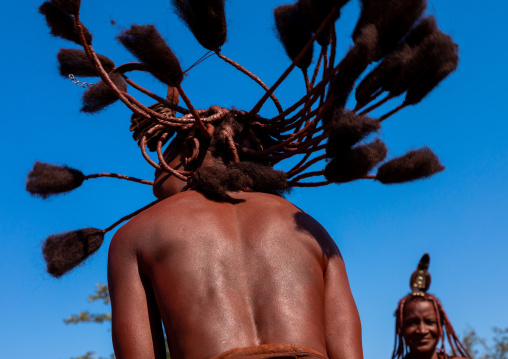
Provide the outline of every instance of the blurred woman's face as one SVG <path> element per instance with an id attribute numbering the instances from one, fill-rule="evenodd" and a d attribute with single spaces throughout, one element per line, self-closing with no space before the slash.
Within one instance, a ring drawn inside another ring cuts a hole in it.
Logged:
<path id="1" fill-rule="evenodd" d="M 429 354 L 435 350 L 439 340 L 439 325 L 436 313 L 434 307 L 430 301 L 423 300 L 421 301 L 412 301 L 406 304 L 404 308 L 404 319 L 402 331 L 402 334 L 406 344 L 409 348 L 411 353 L 415 355 L 422 354 Z"/>

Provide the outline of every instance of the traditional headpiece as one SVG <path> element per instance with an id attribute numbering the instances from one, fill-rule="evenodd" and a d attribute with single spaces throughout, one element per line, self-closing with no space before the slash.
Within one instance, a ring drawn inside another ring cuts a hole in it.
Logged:
<path id="1" fill-rule="evenodd" d="M 458 60 L 458 47 L 449 36 L 440 31 L 433 16 L 424 16 L 427 0 L 361 0 L 361 14 L 352 36 L 353 44 L 342 59 L 337 62 L 335 23 L 346 0 L 299 0 L 292 4 L 277 6 L 274 11 L 276 30 L 292 63 L 271 88 L 249 71 L 223 54 L 221 49 L 227 36 L 224 0 L 172 0 L 173 6 L 202 46 L 252 79 L 266 92 L 251 110 L 242 110 L 213 106 L 207 109 L 196 109 L 182 88 L 183 72 L 176 56 L 153 25 L 133 25 L 116 37 L 139 61 L 118 65 L 105 56 L 96 53 L 92 45 L 92 36 L 80 19 L 80 0 L 49 0 L 38 8 L 46 18 L 52 34 L 74 42 L 84 49 L 63 49 L 57 54 L 62 76 L 100 77 L 99 81 L 84 92 L 82 112 L 98 112 L 119 99 L 133 112 L 131 129 L 145 159 L 154 167 L 186 181 L 197 181 L 206 177 L 204 172 L 178 170 L 169 166 L 164 159 L 162 147 L 174 136 L 186 136 L 196 155 L 202 141 L 207 141 L 229 155 L 221 174 L 232 178 L 241 173 L 249 178 L 244 183 L 257 183 L 260 178 L 253 166 L 239 164 L 254 163 L 271 167 L 293 156 L 299 156 L 300 160 L 289 170 L 276 174 L 285 181 L 277 190 L 293 187 L 313 187 L 362 179 L 377 180 L 385 184 L 405 182 L 430 176 L 444 169 L 434 153 L 427 147 L 411 151 L 400 157 L 384 162 L 387 152 L 385 144 L 378 138 L 372 139 L 384 120 L 404 107 L 418 103 L 442 80 L 457 68 Z M 33 194 L 44 197 L 76 188 L 84 179 L 93 178 L 70 168 L 37 163 L 28 178 L 27 189 Z M 297 66 L 303 74 L 302 94 L 291 106 L 284 108 L 275 95 L 275 90 Z M 168 86 L 168 95 L 164 98 L 144 88 L 127 76 L 130 71 L 146 71 Z M 367 116 L 371 111 L 388 101 L 404 94 L 401 103 L 377 119 Z M 53 255 L 44 251 L 50 273 L 58 277 L 86 258 L 88 252 L 58 270 L 51 264 Z M 146 106 L 126 91 L 129 87 L 158 101 L 155 105 Z M 259 116 L 259 111 L 269 98 L 274 104 L 278 112 L 269 118 Z M 88 247 L 86 234 L 81 233 L 77 253 Z M 346 108 L 346 103 L 354 89 L 356 102 L 352 109 Z M 51 247 L 60 248 L 64 255 L 68 251 L 60 238 Z M 311 66 L 316 41 L 320 47 L 315 65 Z M 357 81 L 372 63 L 378 64 L 355 86 Z M 158 155 L 158 164 L 148 156 L 146 147 Z M 53 181 L 52 170 L 62 174 Z M 106 232 L 91 229 L 93 236 Z M 180 97 L 187 107 L 178 106 Z M 307 181 L 313 177 L 322 177 L 317 181 Z M 130 177 L 109 174 L 126 180 Z M 197 159 L 193 154 L 188 161 Z"/>
<path id="2" fill-rule="evenodd" d="M 410 287 L 412 291 L 412 296 L 424 296 L 430 286 L 431 280 L 431 276 L 428 272 L 428 268 L 430 263 L 430 257 L 428 253 L 425 253 L 420 260 L 416 270 L 412 274 L 410 278 Z"/>
<path id="3" fill-rule="evenodd" d="M 421 300 L 428 301 L 433 305 L 436 315 L 438 323 L 438 333 L 441 345 L 437 352 L 447 358 L 445 342 L 448 341 L 453 356 L 460 356 L 470 358 L 470 356 L 462 343 L 456 334 L 452 325 L 438 298 L 431 294 L 427 293 L 430 286 L 431 277 L 428 271 L 430 260 L 429 254 L 425 253 L 420 260 L 416 270 L 412 274 L 410 278 L 410 287 L 412 292 L 399 301 L 395 314 L 396 319 L 395 334 L 395 341 L 392 359 L 401 359 L 405 357 L 408 352 L 403 337 L 404 315 L 404 309 L 408 302 Z"/>

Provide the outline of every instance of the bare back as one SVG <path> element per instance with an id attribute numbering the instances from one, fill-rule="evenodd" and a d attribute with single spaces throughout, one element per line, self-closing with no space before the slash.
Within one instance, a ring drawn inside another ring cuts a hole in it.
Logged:
<path id="1" fill-rule="evenodd" d="M 208 200 L 195 191 L 189 191 L 169 198 L 141 214 L 118 231 L 110 246 L 109 281 L 113 307 L 113 333 L 116 348 L 121 344 L 115 332 L 122 333 L 122 327 L 115 327 L 115 316 L 128 315 L 121 304 L 115 308 L 116 292 L 126 292 L 117 288 L 117 282 L 121 283 L 127 266 L 136 268 L 145 292 L 151 292 L 146 297 L 148 316 L 157 317 L 153 306 L 157 307 L 165 327 L 172 358 L 207 358 L 231 349 L 270 343 L 287 343 L 309 347 L 331 357 L 334 349 L 327 334 L 336 335 L 326 327 L 334 326 L 327 317 L 327 296 L 343 302 L 344 309 L 353 307 L 353 318 L 357 316 L 339 251 L 324 229 L 312 218 L 282 198 L 262 193 L 237 193 L 234 197 L 245 201 L 237 204 L 221 203 Z M 337 276 L 338 284 L 327 283 L 327 276 Z M 155 326 L 152 322 L 152 337 L 158 337 Z M 331 262 L 333 268 L 327 275 Z M 340 285 L 340 294 L 335 288 Z"/>

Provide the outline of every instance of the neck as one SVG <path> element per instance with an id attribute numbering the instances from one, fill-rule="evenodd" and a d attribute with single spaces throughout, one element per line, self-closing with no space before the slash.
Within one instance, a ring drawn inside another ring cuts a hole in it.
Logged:
<path id="1" fill-rule="evenodd" d="M 407 356 L 408 359 L 438 359 L 438 354 L 436 350 L 433 350 L 435 351 L 420 353 L 416 353 L 410 352 Z"/>

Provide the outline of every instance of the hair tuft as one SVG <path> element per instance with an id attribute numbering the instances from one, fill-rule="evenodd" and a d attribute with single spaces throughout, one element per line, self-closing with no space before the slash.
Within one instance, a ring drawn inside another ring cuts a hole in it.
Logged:
<path id="1" fill-rule="evenodd" d="M 341 109 L 336 109 L 334 115 L 330 123 L 328 126 L 329 134 L 326 150 L 327 157 L 332 158 L 337 156 L 346 151 L 369 135 L 379 130 L 381 126 L 378 121 L 376 121 L 367 116 L 358 115 L 351 111 L 345 111 Z"/>
<path id="2" fill-rule="evenodd" d="M 54 277 L 59 277 L 71 270 L 80 264 L 99 249 L 103 242 L 104 238 L 104 231 L 94 228 L 87 228 L 54 235 L 47 237 L 43 244 L 42 250 L 47 266 L 47 272 Z"/>
<path id="3" fill-rule="evenodd" d="M 433 16 L 426 16 L 411 30 L 404 40 L 407 45 L 413 48 L 417 46 L 425 40 L 429 36 L 439 31 L 436 20 Z"/>
<path id="4" fill-rule="evenodd" d="M 27 175 L 26 189 L 30 194 L 41 197 L 45 199 L 52 195 L 58 194 L 71 191 L 80 186 L 86 178 L 81 171 L 65 166 L 60 166 L 38 161 L 34 163 L 33 169 Z"/>
<path id="5" fill-rule="evenodd" d="M 218 163 L 214 166 L 200 167 L 195 173 L 192 182 L 197 190 L 214 200 L 225 202 L 237 203 L 227 192 L 230 191 L 251 191 L 268 193 L 280 196 L 288 190 L 287 175 L 282 171 L 276 170 L 269 166 L 258 163 L 246 161 L 241 162 L 233 162 L 226 166 L 222 163 Z"/>
<path id="6" fill-rule="evenodd" d="M 191 31 L 199 43 L 205 48 L 212 51 L 219 50 L 221 46 L 225 43 L 227 36 L 227 26 L 225 14 L 225 0 L 172 0 L 173 5 L 178 15 L 185 23 Z"/>
<path id="7" fill-rule="evenodd" d="M 375 55 L 375 48 L 377 40 L 377 30 L 372 24 L 363 28 L 357 42 L 350 49 L 338 66 L 338 71 L 331 81 L 329 87 L 329 94 L 336 95 L 335 107 L 345 107 L 346 101 L 354 87 L 356 80 L 365 70 L 372 61 Z"/>
<path id="8" fill-rule="evenodd" d="M 132 25 L 130 28 L 122 32 L 117 38 L 127 49 L 143 63 L 147 66 L 147 70 L 154 76 L 162 82 L 172 87 L 178 87 L 183 79 L 183 73 L 177 58 L 170 48 L 166 43 L 159 32 L 154 25 Z"/>
<path id="9" fill-rule="evenodd" d="M 340 16 L 340 9 L 350 0 L 298 0 L 297 5 L 301 8 L 307 23 L 314 33 L 317 31 L 321 24 L 332 10 L 332 7 L 336 7 L 338 11 L 329 26 L 318 36 L 317 41 L 321 46 L 327 46 L 330 42 L 330 27 Z"/>
<path id="10" fill-rule="evenodd" d="M 353 39 L 355 44 L 363 28 L 371 24 L 375 26 L 379 32 L 378 49 L 375 60 L 380 60 L 383 56 L 389 52 L 405 37 L 406 33 L 410 30 L 420 17 L 427 6 L 426 0 L 390 0 L 386 1 L 370 0 L 361 0 L 361 14 L 353 33 Z"/>
<path id="11" fill-rule="evenodd" d="M 376 178 L 383 184 L 388 184 L 408 182 L 429 177 L 445 169 L 444 168 L 437 157 L 429 147 L 420 148 L 421 149 L 410 151 L 404 155 L 393 159 L 381 165 L 378 169 Z"/>
<path id="12" fill-rule="evenodd" d="M 87 90 L 83 93 L 82 100 L 83 105 L 80 111 L 87 113 L 97 113 L 118 100 L 118 98 L 114 91 L 102 80 L 87 88 Z M 127 85 L 122 75 L 117 73 L 110 73 L 109 76 L 112 82 L 122 91 L 127 91 Z"/>
<path id="13" fill-rule="evenodd" d="M 393 51 L 389 54 L 361 81 L 356 90 L 355 95 L 357 102 L 357 107 L 361 108 L 374 99 L 381 93 L 385 91 L 389 91 L 392 97 L 399 96 L 408 89 L 418 75 L 421 69 L 415 64 L 414 57 L 418 49 L 427 38 L 437 31 L 437 26 L 435 20 L 431 15 L 421 20 L 417 26 L 412 29 L 401 44 Z"/>
<path id="14" fill-rule="evenodd" d="M 297 4 L 290 4 L 288 5 L 282 5 L 275 8 L 274 13 L 276 27 L 279 40 L 281 41 L 287 54 L 292 61 L 298 56 L 312 36 L 312 32 L 305 22 L 301 10 Z M 299 68 L 304 69 L 308 68 L 312 61 L 313 49 L 312 45 L 297 65 Z"/>
<path id="15" fill-rule="evenodd" d="M 77 15 L 79 14 L 81 4 L 81 0 L 51 0 L 51 4 L 52 3 L 57 7 L 68 14 Z"/>
<path id="16" fill-rule="evenodd" d="M 409 46 L 404 45 L 384 58 L 371 72 L 367 74 L 357 87 L 355 93 L 355 98 L 357 102 L 357 107 L 360 108 L 364 106 L 376 98 L 380 94 L 383 92 L 392 90 L 394 84 L 397 80 L 400 73 L 404 65 L 408 62 L 412 55 L 412 50 Z"/>
<path id="17" fill-rule="evenodd" d="M 419 102 L 429 93 L 445 78 L 457 68 L 459 60 L 458 51 L 458 46 L 449 35 L 444 34 L 440 31 L 438 31 L 427 37 L 418 49 L 413 58 L 412 66 L 419 68 L 418 76 L 408 89 L 405 100 L 405 104 L 409 105 L 413 105 Z"/>
<path id="18" fill-rule="evenodd" d="M 343 183 L 352 181 L 360 178 L 368 174 L 379 162 L 383 161 L 387 153 L 387 149 L 384 143 L 381 140 L 378 139 L 368 144 L 358 146 L 338 154 L 326 165 L 324 174 L 327 180 L 332 182 Z"/>
<path id="19" fill-rule="evenodd" d="M 39 12 L 44 15 L 47 23 L 51 31 L 49 32 L 54 36 L 59 37 L 73 42 L 81 46 L 81 41 L 76 26 L 74 16 L 61 10 L 61 9 L 51 2 L 45 1 L 39 8 Z M 83 24 L 82 26 L 85 37 L 86 44 L 91 44 L 92 40 L 92 36 L 88 30 Z"/>
<path id="20" fill-rule="evenodd" d="M 83 77 L 97 77 L 98 75 L 95 69 L 89 61 L 84 50 L 78 49 L 61 49 L 57 55 L 57 57 L 59 64 L 59 71 L 62 76 L 66 77 L 70 74 Z M 115 66 L 114 62 L 105 56 L 97 54 L 98 57 L 105 71 L 110 72 Z"/>

